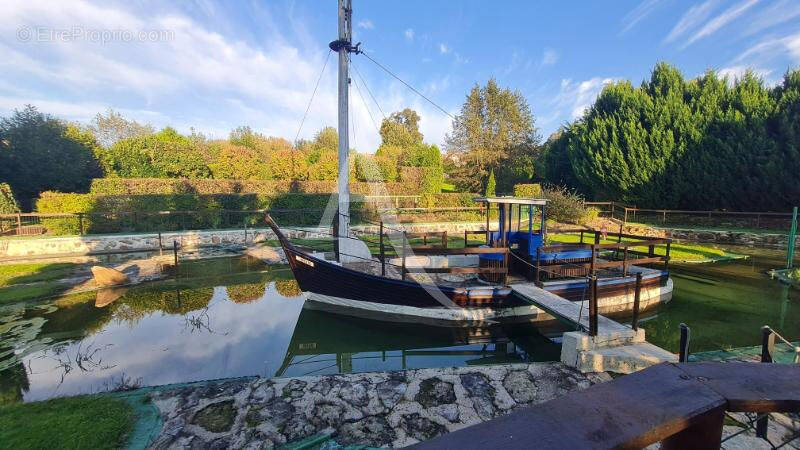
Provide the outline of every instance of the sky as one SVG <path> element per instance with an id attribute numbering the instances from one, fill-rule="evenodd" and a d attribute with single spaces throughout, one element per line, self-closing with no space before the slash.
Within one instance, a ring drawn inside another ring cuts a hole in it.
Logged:
<path id="1" fill-rule="evenodd" d="M 264 133 L 289 139 L 310 138 L 324 125 L 336 126 L 336 54 L 329 55 L 328 43 L 337 38 L 337 4 L 335 0 L 271 1 L 84 1 L 4 0 L 0 34 L 0 116 L 5 117 L 28 103 L 62 119 L 87 123 L 98 113 L 111 108 L 134 120 L 187 133 L 193 128 L 211 138 L 226 138 L 230 130 L 243 124 Z M 689 78 L 713 68 L 733 80 L 749 67 L 770 84 L 778 83 L 786 70 L 800 66 L 800 0 L 710 0 L 694 2 L 666 0 L 525 2 L 353 0 L 354 38 L 370 56 L 453 115 L 457 115 L 470 88 L 494 77 L 500 85 L 519 91 L 529 103 L 543 138 L 580 116 L 607 83 L 628 78 L 637 86 L 660 60 L 674 64 Z M 384 115 L 409 107 L 419 112 L 425 141 L 442 145 L 453 120 L 361 55 L 354 55 L 351 73 L 351 148 L 372 153 L 381 142 L 377 130 Z M 309 108 L 309 101 L 319 79 L 319 87 Z"/>

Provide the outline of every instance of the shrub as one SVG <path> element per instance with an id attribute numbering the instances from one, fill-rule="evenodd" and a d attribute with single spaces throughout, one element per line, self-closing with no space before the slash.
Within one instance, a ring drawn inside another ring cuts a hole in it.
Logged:
<path id="1" fill-rule="evenodd" d="M 16 213 L 20 211 L 19 206 L 13 194 L 11 187 L 6 183 L 0 183 L 0 214 L 9 214 Z"/>
<path id="2" fill-rule="evenodd" d="M 496 196 L 496 181 L 493 168 L 489 176 L 486 186 L 485 193 L 486 197 L 491 197 Z"/>
<path id="3" fill-rule="evenodd" d="M 542 189 L 540 184 L 536 183 L 532 183 L 530 184 L 515 184 L 513 194 L 515 197 L 538 198 L 542 197 Z"/>
<path id="4" fill-rule="evenodd" d="M 48 192 L 42 192 L 36 203 L 36 211 L 43 213 L 63 213 L 67 214 L 92 212 L 95 208 L 96 200 L 93 195 L 87 194 Z M 70 217 L 64 218 L 45 218 L 41 220 L 42 225 L 52 234 L 61 235 L 80 234 L 82 225 L 84 231 L 93 228 L 92 217 L 85 217 L 82 222 L 78 219 Z"/>
<path id="5" fill-rule="evenodd" d="M 548 217 L 563 223 L 579 224 L 587 213 L 583 198 L 576 193 L 571 191 L 564 187 L 553 186 L 543 190 L 542 197 L 548 200 L 547 207 L 547 211 Z"/>
<path id="6" fill-rule="evenodd" d="M 586 225 L 591 223 L 599 217 L 600 211 L 598 208 L 593 207 L 585 208 L 585 214 L 580 220 L 579 224 Z"/>

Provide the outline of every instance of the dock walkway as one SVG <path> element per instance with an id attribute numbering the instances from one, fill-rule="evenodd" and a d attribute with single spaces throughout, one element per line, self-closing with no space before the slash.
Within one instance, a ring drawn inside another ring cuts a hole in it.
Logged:
<path id="1" fill-rule="evenodd" d="M 571 301 L 536 286 L 532 283 L 511 284 L 512 291 L 518 296 L 542 309 L 557 318 L 581 326 L 584 330 L 589 328 L 589 301 L 577 302 Z M 604 316 L 598 314 L 598 333 L 595 339 L 595 343 L 626 342 L 632 342 L 636 335 L 636 331 Z"/>
<path id="2" fill-rule="evenodd" d="M 643 329 L 636 330 L 601 315 L 597 315 L 597 336 L 590 336 L 583 332 L 568 332 L 563 334 L 561 361 L 584 372 L 600 372 L 609 371 L 621 373 L 631 373 L 661 362 L 674 362 L 678 360 L 674 354 L 645 341 L 645 334 Z M 580 326 L 585 330 L 589 328 L 589 310 L 588 301 L 574 302 L 549 292 L 530 283 L 521 283 L 510 285 L 513 293 L 558 319 Z"/>

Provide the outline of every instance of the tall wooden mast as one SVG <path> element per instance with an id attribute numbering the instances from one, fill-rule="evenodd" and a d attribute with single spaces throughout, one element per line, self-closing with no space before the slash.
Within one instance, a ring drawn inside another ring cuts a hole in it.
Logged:
<path id="1" fill-rule="evenodd" d="M 338 82 L 338 209 L 336 229 L 337 233 L 337 259 L 342 262 L 341 253 L 347 254 L 346 248 L 353 247 L 347 238 L 349 229 L 350 218 L 349 213 L 350 193 L 349 186 L 349 126 L 348 122 L 349 78 L 349 53 L 359 53 L 358 46 L 352 46 L 352 0 L 338 0 L 338 40 L 331 42 L 329 46 L 334 51 L 338 52 L 339 59 Z"/>

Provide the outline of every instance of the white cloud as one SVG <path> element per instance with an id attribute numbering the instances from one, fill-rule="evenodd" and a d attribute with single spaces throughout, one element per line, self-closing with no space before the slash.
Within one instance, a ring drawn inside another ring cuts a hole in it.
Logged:
<path id="1" fill-rule="evenodd" d="M 605 86 L 618 80 L 617 78 L 611 78 L 595 77 L 584 81 L 575 82 L 570 79 L 562 79 L 559 92 L 551 101 L 550 104 L 561 112 L 560 115 L 563 116 L 565 111 L 569 112 L 568 120 L 573 120 L 581 117 L 585 111 L 595 100 L 598 95 Z"/>
<path id="2" fill-rule="evenodd" d="M 782 0 L 775 3 L 768 8 L 763 9 L 753 20 L 746 32 L 748 36 L 759 32 L 765 29 L 776 26 L 789 21 L 800 16 L 800 3 L 796 0 Z"/>
<path id="3" fill-rule="evenodd" d="M 441 54 L 446 54 L 450 52 L 452 50 L 444 43 L 439 43 L 439 50 Z"/>
<path id="4" fill-rule="evenodd" d="M 797 63 L 800 63 L 800 32 L 786 36 L 777 38 L 767 38 L 752 46 L 738 56 L 733 60 L 733 64 L 738 65 L 745 64 L 749 66 L 764 66 L 766 63 L 782 56 L 787 56 Z"/>
<path id="5" fill-rule="evenodd" d="M 773 72 L 767 69 L 758 69 L 742 65 L 724 67 L 716 72 L 722 77 L 726 77 L 731 84 L 737 80 L 742 78 L 749 69 L 757 76 L 762 79 L 766 80 L 768 76 Z"/>
<path id="6" fill-rule="evenodd" d="M 623 29 L 621 33 L 624 33 L 628 31 L 641 21 L 650 15 L 655 10 L 659 3 L 659 0 L 645 0 L 632 10 L 621 19 L 624 25 Z"/>
<path id="7" fill-rule="evenodd" d="M 413 41 L 415 36 L 415 31 L 411 28 L 409 28 L 404 31 L 404 36 L 407 41 Z"/>
<path id="8" fill-rule="evenodd" d="M 664 42 L 671 42 L 675 40 L 679 37 L 697 26 L 705 20 L 706 20 L 718 3 L 718 0 L 708 0 L 701 4 L 693 6 L 687 10 L 664 40 Z"/>
<path id="9" fill-rule="evenodd" d="M 734 20 L 758 2 L 758 0 L 745 0 L 729 8 L 719 15 L 708 22 L 688 40 L 685 46 L 687 46 L 703 38 L 708 37 Z"/>
<path id="10" fill-rule="evenodd" d="M 374 25 L 371 20 L 367 19 L 363 20 L 362 20 L 357 23 L 357 27 L 365 29 L 370 29 L 368 30 L 374 29 Z"/>
<path id="11" fill-rule="evenodd" d="M 551 49 L 546 49 L 543 53 L 541 61 L 541 65 L 546 66 L 555 64 L 558 61 L 559 55 L 555 50 Z"/>

